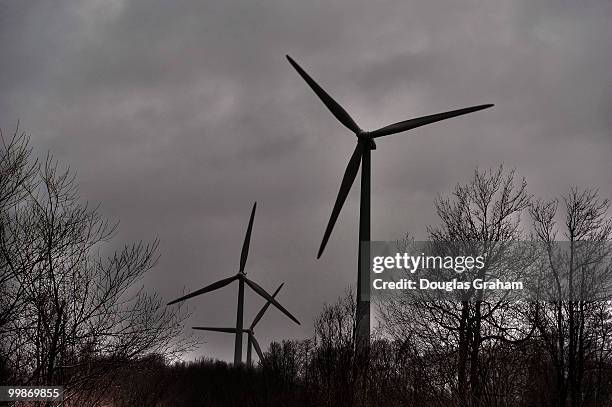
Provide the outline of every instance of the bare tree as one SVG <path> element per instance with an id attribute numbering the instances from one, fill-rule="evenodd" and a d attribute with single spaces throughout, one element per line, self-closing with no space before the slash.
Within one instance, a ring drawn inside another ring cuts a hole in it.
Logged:
<path id="1" fill-rule="evenodd" d="M 565 406 L 568 398 L 572 407 L 582 406 L 589 395 L 585 392 L 584 386 L 589 360 L 599 358 L 608 357 L 609 351 L 603 351 L 609 344 L 609 304 L 601 300 L 610 300 L 609 291 L 612 280 L 612 219 L 608 216 L 609 201 L 600 199 L 597 191 L 572 188 L 569 194 L 563 198 L 563 210 L 560 214 L 558 200 L 534 202 L 530 210 L 534 224 L 534 239 L 541 242 L 545 254 L 542 272 L 547 275 L 552 283 L 549 288 L 550 301 L 534 303 L 531 310 L 532 322 L 539 332 L 553 363 L 554 386 L 552 390 L 556 406 Z"/>
<path id="2" fill-rule="evenodd" d="M 488 378 L 482 375 L 482 354 L 486 351 L 489 356 L 495 353 L 491 350 L 501 342 L 523 340 L 529 336 L 529 331 L 523 330 L 517 306 L 502 298 L 486 299 L 482 290 L 472 289 L 442 298 L 430 298 L 426 292 L 404 293 L 381 304 L 381 312 L 387 330 L 396 339 L 415 347 L 418 354 L 426 355 L 437 371 L 434 375 L 440 388 L 450 389 L 456 403 L 462 406 L 480 406 L 490 395 L 486 394 Z M 467 185 L 457 185 L 451 198 L 439 197 L 435 203 L 440 225 L 428 227 L 431 253 L 450 256 L 467 255 L 476 256 L 484 254 L 486 259 L 484 268 L 464 272 L 464 280 L 470 280 L 465 273 L 470 274 L 471 279 L 490 277 L 500 273 L 509 273 L 529 266 L 529 257 L 517 252 L 510 243 L 520 240 L 521 234 L 520 224 L 521 214 L 528 206 L 530 198 L 527 193 L 525 179 L 516 182 L 514 170 L 505 175 L 501 165 L 497 170 L 481 171 L 477 169 L 472 180 Z M 448 360 L 455 360 L 450 367 Z"/>
<path id="3" fill-rule="evenodd" d="M 0 338 L 14 384 L 64 385 L 67 389 L 66 397 L 83 406 L 85 399 L 75 400 L 87 391 L 104 389 L 96 380 L 113 378 L 111 373 L 130 360 L 153 353 L 172 358 L 195 345 L 191 338 L 181 338 L 182 323 L 187 316 L 184 309 L 169 310 L 157 295 L 145 291 L 140 279 L 157 263 L 158 241 L 134 243 L 115 250 L 111 242 L 116 233 L 117 224 L 110 224 L 101 214 L 98 208 L 81 202 L 75 178 L 69 168 L 62 169 L 50 155 L 43 163 L 29 163 L 30 153 L 27 138 L 17 138 L 4 155 L 19 163 L 18 170 L 3 170 L 12 181 L 1 178 L 3 190 L 14 191 L 5 199 L 2 217 L 2 268 L 9 294 L 2 301 L 19 304 L 18 313 L 13 312 L 1 325 Z M 91 392 L 85 396 L 91 401 Z"/>
<path id="4" fill-rule="evenodd" d="M 14 237 L 11 232 L 11 218 L 14 214 L 11 209 L 27 195 L 27 191 L 33 187 L 35 182 L 36 162 L 31 160 L 31 149 L 29 145 L 29 138 L 23 133 L 19 133 L 18 126 L 14 133 L 8 138 L 4 136 L 0 129 L 0 337 L 6 334 L 9 328 L 8 323 L 18 317 L 24 303 L 22 294 L 24 287 L 16 283 L 15 280 L 22 265 L 17 263 L 31 262 L 31 259 L 26 259 L 26 252 L 20 260 L 9 256 L 10 248 L 14 246 Z M 7 357 L 14 348 L 14 343 L 4 341 L 0 343 L 0 383 L 6 383 L 9 376 L 9 362 Z"/>

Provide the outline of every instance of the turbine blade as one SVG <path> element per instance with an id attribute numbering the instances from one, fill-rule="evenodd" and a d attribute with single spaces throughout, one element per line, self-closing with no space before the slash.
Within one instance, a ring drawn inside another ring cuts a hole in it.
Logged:
<path id="1" fill-rule="evenodd" d="M 339 191 L 327 226 L 316 258 L 320 258 L 325 248 L 334 226 L 341 209 L 347 197 L 351 187 L 356 177 L 361 161 L 363 147 L 362 147 L 361 143 L 358 143 L 349 161 L 343 177 Z"/>
<path id="2" fill-rule="evenodd" d="M 264 357 L 263 358 L 263 353 L 260 346 L 258 342 L 253 334 L 250 334 L 250 336 L 252 340 L 252 342 L 260 360 L 263 361 Z"/>
<path id="3" fill-rule="evenodd" d="M 267 301 L 263 307 L 260 310 L 254 319 L 249 329 L 254 329 L 254 328 L 259 321 L 261 319 L 271 303 L 269 302 L 271 301 Z M 284 283 L 282 283 L 276 290 L 272 295 L 274 299 L 278 293 L 281 289 L 283 287 Z"/>
<path id="4" fill-rule="evenodd" d="M 236 328 L 229 328 L 209 327 L 192 327 L 192 329 L 196 330 L 200 330 L 217 332 L 232 333 L 236 333 Z"/>
<path id="5" fill-rule="evenodd" d="M 320 87 L 308 73 L 303 69 L 288 55 L 285 56 L 294 68 L 307 83 L 336 118 L 345 126 L 357 134 L 361 131 L 359 127 L 347 112 L 324 90 Z"/>
<path id="6" fill-rule="evenodd" d="M 211 284 L 205 287 L 195 291 L 177 299 L 170 302 L 166 305 L 171 305 L 202 294 L 219 289 L 229 284 L 235 280 L 240 276 L 235 275 L 234 276 L 227 278 Z"/>
<path id="7" fill-rule="evenodd" d="M 288 317 L 299 325 L 301 323 L 268 293 L 260 286 L 251 280 L 243 276 L 245 282 L 258 294 L 271 303 Z"/>
<path id="8" fill-rule="evenodd" d="M 486 104 L 440 113 L 421 117 L 400 122 L 383 127 L 370 133 L 370 135 L 374 138 L 385 136 L 405 131 L 439 121 L 466 114 L 492 107 L 494 104 Z"/>
<path id="9" fill-rule="evenodd" d="M 249 248 L 252 229 L 257 202 L 254 202 L 251 213 L 249 222 L 242 249 L 240 263 L 240 272 L 244 271 L 245 266 L 248 255 Z"/>

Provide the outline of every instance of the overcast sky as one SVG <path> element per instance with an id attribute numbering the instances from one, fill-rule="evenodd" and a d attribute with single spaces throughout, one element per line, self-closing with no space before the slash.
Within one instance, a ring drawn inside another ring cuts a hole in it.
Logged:
<path id="1" fill-rule="evenodd" d="M 283 280 L 286 284 L 278 299 L 303 322 L 300 328 L 271 308 L 256 332 L 263 347 L 273 340 L 311 336 L 313 318 L 326 302 L 333 302 L 356 277 L 358 181 L 353 188 L 322 259 L 316 261 L 316 253 L 355 139 L 325 108 L 283 57 L 288 52 L 348 110 L 362 128 L 370 129 L 409 118 L 477 104 L 495 103 L 496 107 L 380 140 L 372 160 L 372 239 L 393 241 L 407 233 L 423 238 L 426 225 L 437 222 L 432 203 L 437 194 L 448 194 L 456 183 L 468 181 L 476 166 L 486 168 L 503 163 L 527 178 L 530 192 L 545 199 L 564 194 L 571 185 L 600 188 L 602 196 L 612 198 L 611 81 L 611 37 L 612 3 L 608 0 L 574 2 L 561 0 L 297 1 L 205 1 L 99 0 L 91 1 L 0 1 L 0 126 L 6 134 L 14 130 L 18 118 L 39 154 L 51 150 L 59 160 L 77 170 L 83 199 L 102 203 L 102 214 L 120 222 L 119 242 L 161 238 L 161 260 L 146 281 L 147 287 L 172 300 L 184 289 L 193 290 L 235 273 L 252 202 L 259 201 L 247 270 L 250 277 L 271 291 Z M 235 325 L 236 284 L 190 301 L 195 310 L 189 325 Z M 201 336 L 208 342 L 195 354 L 232 360 L 233 337 L 211 333 Z M 248 295 L 245 320 L 248 324 L 263 301 Z"/>

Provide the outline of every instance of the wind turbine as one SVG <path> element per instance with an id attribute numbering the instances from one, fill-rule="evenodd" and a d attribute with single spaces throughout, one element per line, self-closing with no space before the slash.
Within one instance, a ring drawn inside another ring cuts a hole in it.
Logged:
<path id="1" fill-rule="evenodd" d="M 355 133 L 357 140 L 357 144 L 349 161 L 342 180 L 339 192 L 337 197 L 316 258 L 321 257 L 339 214 L 361 165 L 361 189 L 360 200 L 358 270 L 357 282 L 356 339 L 358 343 L 368 344 L 370 327 L 370 292 L 369 279 L 367 275 L 362 275 L 362 262 L 369 262 L 370 222 L 370 206 L 371 150 L 377 149 L 374 139 L 402 132 L 439 121 L 485 109 L 493 106 L 493 104 L 480 105 L 421 117 L 403 121 L 386 126 L 373 131 L 366 131 L 361 129 L 342 106 L 341 106 L 299 65 L 289 55 L 285 55 L 289 62 L 336 118 L 346 127 Z"/>
<path id="2" fill-rule="evenodd" d="M 253 223 L 257 203 L 255 202 L 253 206 L 242 249 L 240 260 L 239 272 L 233 276 L 221 280 L 179 298 L 168 303 L 167 305 L 174 304 L 205 293 L 213 291 L 226 286 L 236 280 L 239 282 L 238 301 L 236 318 L 235 337 L 235 343 L 234 364 L 239 364 L 242 360 L 242 333 L 244 332 L 243 325 L 244 295 L 244 287 L 245 283 L 254 291 L 273 305 L 299 325 L 300 322 L 259 285 L 246 277 L 245 266 L 248 254 Z"/>
<path id="3" fill-rule="evenodd" d="M 255 337 L 254 328 L 261 319 L 271 303 L 269 300 L 260 310 L 249 327 L 241 331 L 248 334 L 247 359 L 247 365 L 252 367 L 252 348 L 254 347 L 256 352 L 261 360 L 263 360 L 263 354 L 260 345 Z M 236 328 L 201 327 L 193 327 L 193 329 L 198 330 L 211 331 L 216 332 L 235 333 L 237 332 Z M 275 298 L 278 293 L 285 283 L 282 283 L 271 296 Z"/>

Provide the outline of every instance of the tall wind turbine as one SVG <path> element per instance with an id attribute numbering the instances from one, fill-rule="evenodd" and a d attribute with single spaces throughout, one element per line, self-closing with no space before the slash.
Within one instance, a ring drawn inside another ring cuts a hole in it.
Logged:
<path id="1" fill-rule="evenodd" d="M 254 328 L 261 319 L 271 303 L 270 301 L 267 301 L 258 313 L 249 327 L 241 331 L 248 334 L 247 359 L 247 365 L 252 367 L 252 348 L 255 347 L 255 350 L 261 360 L 263 360 L 263 354 L 260 345 L 255 337 Z M 236 328 L 201 327 L 193 327 L 193 329 L 198 330 L 211 331 L 216 332 L 235 333 L 237 332 Z M 271 296 L 275 298 L 278 293 L 285 283 L 282 283 Z"/>
<path id="2" fill-rule="evenodd" d="M 213 291 L 226 286 L 237 279 L 239 283 L 238 300 L 235 332 L 235 343 L 234 364 L 239 364 L 242 360 L 242 344 L 243 322 L 244 300 L 244 287 L 245 283 L 254 291 L 273 305 L 299 325 L 300 322 L 259 285 L 246 277 L 245 267 L 248 254 L 253 223 L 257 203 L 255 202 L 253 206 L 242 249 L 240 260 L 239 272 L 233 276 L 221 280 L 179 298 L 168 303 L 167 305 L 171 305 L 208 292 Z"/>
<path id="3" fill-rule="evenodd" d="M 369 344 L 370 318 L 370 289 L 368 276 L 363 274 L 361 268 L 364 261 L 369 263 L 370 219 L 370 184 L 371 170 L 370 166 L 371 150 L 377 149 L 374 139 L 402 132 L 439 121 L 485 109 L 493 106 L 493 104 L 480 105 L 426 116 L 403 121 L 386 126 L 373 131 L 366 131 L 361 129 L 342 106 L 341 106 L 300 66 L 288 55 L 285 55 L 289 62 L 331 112 L 345 127 L 354 132 L 357 138 L 357 144 L 346 168 L 334 206 L 317 255 L 317 259 L 322 255 L 335 223 L 361 165 L 361 185 L 359 227 L 359 239 L 358 270 L 357 282 L 356 339 L 358 343 Z"/>

